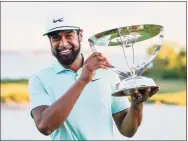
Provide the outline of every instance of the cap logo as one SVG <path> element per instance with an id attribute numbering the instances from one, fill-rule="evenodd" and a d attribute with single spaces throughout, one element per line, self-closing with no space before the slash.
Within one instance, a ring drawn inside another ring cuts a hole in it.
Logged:
<path id="1" fill-rule="evenodd" d="M 53 23 L 59 22 L 63 22 L 64 18 L 62 18 L 55 20 L 54 18 Z"/>

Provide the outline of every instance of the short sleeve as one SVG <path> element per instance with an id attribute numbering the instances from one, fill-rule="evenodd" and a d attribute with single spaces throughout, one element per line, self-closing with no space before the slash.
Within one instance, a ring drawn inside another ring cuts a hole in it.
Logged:
<path id="1" fill-rule="evenodd" d="M 121 111 L 130 107 L 130 102 L 127 96 L 123 96 L 119 97 L 115 96 L 111 96 L 111 105 L 112 113 L 116 113 Z M 116 90 L 116 86 L 120 81 L 120 79 L 118 75 L 114 75 L 111 81 L 111 85 L 112 93 Z"/>
<path id="2" fill-rule="evenodd" d="M 30 98 L 30 111 L 36 107 L 43 105 L 48 105 L 48 106 L 52 104 L 52 102 L 43 85 L 39 78 L 37 76 L 33 76 L 31 77 L 30 77 L 28 85 L 29 94 Z"/>

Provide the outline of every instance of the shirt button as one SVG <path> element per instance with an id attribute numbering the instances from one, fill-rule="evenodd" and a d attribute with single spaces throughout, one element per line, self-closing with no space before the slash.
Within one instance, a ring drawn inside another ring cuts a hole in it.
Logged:
<path id="1" fill-rule="evenodd" d="M 75 80 L 79 79 L 78 78 L 78 74 L 75 75 Z"/>

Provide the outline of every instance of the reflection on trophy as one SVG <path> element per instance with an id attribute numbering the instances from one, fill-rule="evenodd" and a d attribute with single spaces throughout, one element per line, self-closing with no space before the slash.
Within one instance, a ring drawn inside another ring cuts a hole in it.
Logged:
<path id="1" fill-rule="evenodd" d="M 147 87 L 151 87 L 151 92 L 150 97 L 158 91 L 159 86 L 157 86 L 152 78 L 149 78 L 141 76 L 146 68 L 147 68 L 158 53 L 162 45 L 164 35 L 163 34 L 163 27 L 159 25 L 147 24 L 143 24 L 145 25 L 138 25 L 122 27 L 117 28 L 102 32 L 97 34 L 93 36 L 88 39 L 91 48 L 93 52 L 94 52 L 98 51 L 96 46 L 105 47 L 111 47 L 115 49 L 120 48 L 122 49 L 123 54 L 125 61 L 125 63 L 128 69 L 127 70 L 121 69 L 117 66 L 113 66 L 109 69 L 113 71 L 119 75 L 121 79 L 121 82 L 117 84 L 116 89 L 112 95 L 115 96 L 128 96 L 132 94 L 133 89 L 137 88 L 139 92 L 140 91 L 144 91 Z M 153 52 L 149 57 L 149 58 L 138 64 L 135 63 L 135 50 L 136 50 L 134 46 L 142 41 L 150 39 L 157 37 L 158 37 L 157 43 L 155 48 Z M 131 49 L 131 53 L 132 59 L 130 64 L 127 60 L 127 59 L 126 49 Z"/>

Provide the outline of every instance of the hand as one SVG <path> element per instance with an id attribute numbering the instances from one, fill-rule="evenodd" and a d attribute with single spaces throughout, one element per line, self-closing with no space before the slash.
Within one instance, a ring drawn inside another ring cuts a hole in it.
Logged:
<path id="1" fill-rule="evenodd" d="M 144 102 L 145 101 L 146 101 L 159 90 L 158 86 L 156 89 L 156 87 L 152 88 L 153 87 L 149 87 L 143 90 L 138 90 L 137 88 L 132 91 L 131 94 L 132 92 L 131 97 L 131 101 L 132 105 L 136 105 Z"/>
<path id="2" fill-rule="evenodd" d="M 86 84 L 90 82 L 93 78 L 97 69 L 102 68 L 102 69 L 106 69 L 111 66 L 111 65 L 107 60 L 102 54 L 98 52 L 94 52 L 94 53 L 89 56 L 89 57 L 84 63 L 81 75 L 79 79 L 80 80 L 83 82 L 87 83 Z"/>

